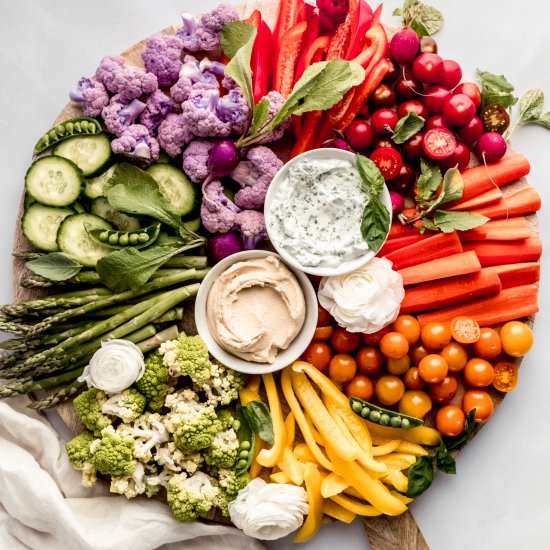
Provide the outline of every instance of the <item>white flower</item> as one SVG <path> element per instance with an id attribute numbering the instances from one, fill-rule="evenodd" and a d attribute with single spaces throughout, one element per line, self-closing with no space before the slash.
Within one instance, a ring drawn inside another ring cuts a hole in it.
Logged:
<path id="1" fill-rule="evenodd" d="M 303 488 L 287 484 L 281 484 L 267 483 L 260 478 L 255 478 L 243 489 L 239 492 L 237 498 L 229 504 L 229 511 L 232 522 L 247 535 L 262 540 L 274 540 L 285 536 L 300 527 L 304 520 L 304 515 L 309 514 L 309 506 L 307 502 L 307 493 Z"/>
<path id="2" fill-rule="evenodd" d="M 129 387 L 143 376 L 145 365 L 143 353 L 134 343 L 121 339 L 114 339 L 102 343 L 101 348 L 96 351 L 78 380 L 87 382 L 88 386 L 97 388 L 107 393 L 117 393 Z"/>
<path id="3" fill-rule="evenodd" d="M 321 306 L 331 313 L 340 326 L 344 327 L 351 332 L 373 333 L 383 328 L 395 320 L 399 313 L 400 306 L 405 294 L 401 275 L 393 270 L 391 262 L 384 258 L 374 258 L 364 266 L 353 272 L 337 276 L 324 277 L 321 281 L 319 288 L 318 296 Z"/>

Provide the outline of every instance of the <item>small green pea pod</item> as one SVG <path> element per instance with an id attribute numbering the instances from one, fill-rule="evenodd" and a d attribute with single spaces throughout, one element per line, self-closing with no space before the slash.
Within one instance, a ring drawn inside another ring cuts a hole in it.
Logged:
<path id="1" fill-rule="evenodd" d="M 356 397 L 350 397 L 349 401 L 351 409 L 359 416 L 374 423 L 395 428 L 410 429 L 423 425 L 423 420 L 396 412 L 365 401 Z"/>
<path id="2" fill-rule="evenodd" d="M 102 245 L 111 248 L 119 249 L 129 247 L 133 247 L 137 249 L 145 248 L 153 243 L 159 236 L 161 224 L 158 222 L 152 225 L 133 232 L 110 230 L 95 228 L 89 225 L 86 226 L 86 230 L 92 239 Z"/>
<path id="3" fill-rule="evenodd" d="M 93 135 L 102 133 L 102 129 L 98 120 L 88 117 L 79 117 L 63 122 L 47 131 L 37 142 L 34 149 L 34 154 L 38 154 L 56 145 L 60 142 L 70 138 L 75 135 L 84 134 Z"/>

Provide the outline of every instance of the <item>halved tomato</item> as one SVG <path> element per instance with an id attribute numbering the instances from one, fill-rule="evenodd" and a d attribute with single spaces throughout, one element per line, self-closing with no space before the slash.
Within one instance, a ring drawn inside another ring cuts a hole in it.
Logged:
<path id="1" fill-rule="evenodd" d="M 432 128 L 425 133 L 423 138 L 422 145 L 425 154 L 432 159 L 437 160 L 443 160 L 451 156 L 455 151 L 457 144 L 456 140 L 452 132 L 446 128 Z"/>
<path id="2" fill-rule="evenodd" d="M 370 158 L 377 166 L 385 180 L 392 180 L 398 176 L 402 168 L 403 162 L 401 154 L 394 147 L 385 147 L 377 149 L 371 154 Z"/>
<path id="3" fill-rule="evenodd" d="M 478 341 L 480 337 L 480 325 L 474 320 L 464 316 L 456 316 L 451 322 L 451 329 L 452 337 L 458 342 L 464 344 L 470 344 Z"/>
<path id="4" fill-rule="evenodd" d="M 510 392 L 517 386 L 518 378 L 518 368 L 515 364 L 508 362 L 499 362 L 494 365 L 494 374 L 493 385 L 496 390 L 503 392 Z"/>

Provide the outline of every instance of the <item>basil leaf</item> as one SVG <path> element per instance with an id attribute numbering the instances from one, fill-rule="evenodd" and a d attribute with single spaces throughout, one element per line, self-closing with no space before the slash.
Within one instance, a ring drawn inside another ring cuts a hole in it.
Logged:
<path id="1" fill-rule="evenodd" d="M 457 167 L 452 167 L 445 174 L 443 180 L 441 195 L 442 198 L 439 204 L 444 204 L 461 198 L 463 193 L 464 185 L 462 177 Z"/>
<path id="2" fill-rule="evenodd" d="M 407 115 L 399 119 L 393 131 L 391 138 L 396 144 L 402 144 L 419 131 L 421 130 L 424 125 L 425 119 L 413 112 L 409 112 Z"/>
<path id="3" fill-rule="evenodd" d="M 478 227 L 486 223 L 490 219 L 482 215 L 471 212 L 452 211 L 436 210 L 433 220 L 433 224 L 440 230 L 445 233 L 449 233 L 456 230 L 460 231 L 464 231 Z"/>
<path id="4" fill-rule="evenodd" d="M 250 132 L 253 133 L 262 128 L 262 127 L 266 122 L 269 115 L 269 107 L 270 103 L 268 99 L 265 97 L 260 100 L 260 101 L 254 108 L 252 122 Z"/>
<path id="5" fill-rule="evenodd" d="M 458 450 L 464 447 L 472 437 L 475 426 L 475 408 L 470 411 L 466 417 L 464 431 L 460 435 L 453 438 L 444 438 L 444 441 L 448 450 L 450 451 L 454 450 Z"/>
<path id="6" fill-rule="evenodd" d="M 440 168 L 435 164 L 433 164 L 421 158 L 421 174 L 417 181 L 417 185 L 418 191 L 417 200 L 427 201 L 431 199 L 441 184 L 443 177 Z"/>
<path id="7" fill-rule="evenodd" d="M 362 237 L 368 244 L 371 250 L 378 252 L 382 246 L 389 230 L 390 222 L 390 214 L 385 206 L 376 196 L 372 195 L 364 210 L 361 225 L 361 231 Z"/>
<path id="8" fill-rule="evenodd" d="M 456 462 L 454 458 L 450 454 L 444 443 L 442 442 L 436 451 L 434 456 L 436 461 L 436 465 L 438 469 L 447 474 L 456 474 Z"/>
<path id="9" fill-rule="evenodd" d="M 81 264 L 72 258 L 60 252 L 53 252 L 31 260 L 26 263 L 27 268 L 36 274 L 53 281 L 63 281 L 71 278 L 78 274 L 82 268 Z"/>
<path id="10" fill-rule="evenodd" d="M 262 440 L 272 445 L 275 443 L 275 439 L 270 411 L 264 403 L 260 401 L 251 401 L 246 406 L 244 411 L 252 427 Z"/>
<path id="11" fill-rule="evenodd" d="M 411 466 L 408 471 L 408 488 L 405 496 L 412 498 L 417 497 L 429 488 L 433 481 L 434 471 L 432 457 L 426 456 L 422 456 L 417 459 L 414 465 Z"/>
<path id="12" fill-rule="evenodd" d="M 544 93 L 541 89 L 535 88 L 530 89 L 522 95 L 519 101 L 519 112 L 520 122 L 529 122 L 538 120 L 542 114 L 544 102 Z"/>
<path id="13" fill-rule="evenodd" d="M 376 164 L 369 158 L 359 154 L 355 155 L 357 168 L 362 180 L 363 188 L 370 196 L 378 196 L 383 191 L 385 180 Z"/>
<path id="14" fill-rule="evenodd" d="M 481 85 L 481 89 L 482 107 L 495 103 L 500 105 L 506 109 L 516 104 L 518 100 L 513 94 L 514 88 L 503 75 L 496 75 L 486 71 L 480 71 L 478 68 L 478 79 Z"/>
<path id="15" fill-rule="evenodd" d="M 245 408 L 238 404 L 236 410 L 236 418 L 239 423 L 238 435 L 239 443 L 246 441 L 250 443 L 250 447 L 248 457 L 246 460 L 246 464 L 240 468 L 236 466 L 235 471 L 236 475 L 240 475 L 248 470 L 252 463 L 255 452 L 255 439 L 254 430 L 249 421 L 245 413 Z"/>

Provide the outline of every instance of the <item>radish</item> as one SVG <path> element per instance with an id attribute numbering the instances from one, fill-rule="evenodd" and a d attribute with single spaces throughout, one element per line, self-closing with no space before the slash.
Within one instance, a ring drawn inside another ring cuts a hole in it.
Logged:
<path id="1" fill-rule="evenodd" d="M 393 37 L 390 44 L 390 55 L 393 60 L 400 64 L 409 64 L 416 56 L 419 49 L 419 39 L 417 33 L 413 30 L 409 28 L 405 28 L 396 33 Z"/>
<path id="2" fill-rule="evenodd" d="M 482 134 L 477 143 L 476 152 L 486 163 L 494 163 L 500 160 L 506 152 L 507 148 L 506 142 L 502 135 L 496 132 L 489 132 Z"/>
<path id="3" fill-rule="evenodd" d="M 237 165 L 239 161 L 239 151 L 234 142 L 229 140 L 222 140 L 215 144 L 210 152 L 207 165 L 211 175 L 215 178 L 227 176 Z"/>
<path id="4" fill-rule="evenodd" d="M 231 255 L 243 251 L 243 243 L 240 235 L 234 232 L 228 232 L 228 233 L 212 235 L 208 238 L 207 247 L 208 257 L 215 263 L 216 263 Z"/>
<path id="5" fill-rule="evenodd" d="M 392 212 L 393 218 L 399 214 L 403 211 L 404 207 L 404 200 L 403 196 L 395 191 L 389 191 L 390 196 L 392 208 Z"/>

